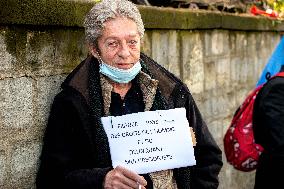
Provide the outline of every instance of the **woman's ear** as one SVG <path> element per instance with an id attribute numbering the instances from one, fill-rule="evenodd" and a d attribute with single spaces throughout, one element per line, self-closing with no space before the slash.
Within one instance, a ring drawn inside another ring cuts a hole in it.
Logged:
<path id="1" fill-rule="evenodd" d="M 89 48 L 90 53 L 96 58 L 99 58 L 99 56 L 98 52 L 95 47 L 90 45 Z"/>

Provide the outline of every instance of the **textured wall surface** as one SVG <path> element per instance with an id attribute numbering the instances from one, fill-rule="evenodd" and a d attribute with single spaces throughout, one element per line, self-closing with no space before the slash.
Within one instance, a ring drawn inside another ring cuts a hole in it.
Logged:
<path id="1" fill-rule="evenodd" d="M 82 27 L 47 26 L 41 26 L 34 24 L 28 24 L 6 23 L 0 22 L 0 147 L 0 188 L 7 189 L 17 188 L 21 189 L 28 188 L 35 188 L 34 184 L 41 147 L 42 138 L 53 97 L 60 89 L 60 84 L 71 70 L 86 57 L 87 49 L 84 43 L 84 33 Z M 210 27 L 200 29 L 188 26 L 182 29 L 176 26 L 167 28 L 156 23 L 157 27 L 152 23 L 147 28 L 142 49 L 146 53 L 183 80 L 189 87 L 208 126 L 219 146 L 223 149 L 223 136 L 231 120 L 233 113 L 249 91 L 253 88 L 264 66 L 280 39 L 280 34 L 278 30 L 270 31 L 264 28 L 258 29 L 214 28 Z M 227 164 L 223 156 L 224 166 L 220 175 L 220 189 L 252 189 L 254 181 L 254 172 L 244 173 L 237 171 Z M 150 10 L 142 10 L 146 12 Z"/>
<path id="2" fill-rule="evenodd" d="M 230 123 L 233 114 L 248 92 L 253 89 L 262 70 L 279 40 L 279 36 L 271 32 L 245 32 L 220 30 L 192 31 L 162 31 L 156 30 L 147 33 L 143 49 L 148 54 L 178 76 L 188 85 L 209 128 L 221 149 L 223 150 L 223 137 Z M 220 175 L 220 188 L 225 189 L 252 189 L 254 184 L 254 172 L 246 173 L 234 170 L 231 165 L 227 164 L 223 153 L 224 166 Z"/>

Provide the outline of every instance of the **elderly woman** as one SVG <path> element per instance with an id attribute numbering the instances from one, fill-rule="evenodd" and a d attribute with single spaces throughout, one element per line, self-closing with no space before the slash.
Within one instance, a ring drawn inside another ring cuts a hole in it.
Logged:
<path id="1" fill-rule="evenodd" d="M 50 114 L 46 130 L 39 169 L 37 177 L 37 188 L 61 189 L 68 188 L 84 189 L 107 188 L 121 189 L 136 188 L 183 189 L 187 188 L 206 189 L 218 187 L 218 175 L 222 165 L 221 152 L 208 130 L 187 87 L 176 77 L 144 54 L 140 52 L 141 40 L 144 33 L 144 28 L 140 13 L 135 5 L 126 0 L 103 0 L 92 8 L 85 18 L 85 32 L 91 55 L 80 64 L 66 79 L 62 85 L 62 91 L 55 97 Z M 179 107 L 186 108 L 189 124 L 196 134 L 197 144 L 194 150 L 196 161 L 196 166 L 179 168 L 140 175 L 121 166 L 113 168 L 112 165 L 107 137 L 102 125 L 100 118 L 104 116 L 118 116 L 138 112 L 170 109 Z"/>

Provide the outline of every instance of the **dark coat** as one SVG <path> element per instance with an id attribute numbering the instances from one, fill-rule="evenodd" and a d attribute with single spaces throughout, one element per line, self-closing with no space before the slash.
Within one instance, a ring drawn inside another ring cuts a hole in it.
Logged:
<path id="1" fill-rule="evenodd" d="M 283 182 L 284 176 L 283 172 L 284 168 L 284 77 L 277 77 L 268 81 L 260 91 L 256 98 L 254 106 L 253 119 L 255 142 L 263 146 L 265 151 L 262 153 L 258 162 L 258 166 L 256 172 L 255 189 L 266 188 L 283 188 Z M 284 66 L 282 66 L 281 71 L 284 71 Z"/>
<path id="2" fill-rule="evenodd" d="M 95 65 L 96 73 L 98 73 L 98 61 L 94 57 L 90 56 L 79 65 L 66 79 L 62 85 L 62 91 L 55 98 L 51 110 L 44 138 L 44 143 L 40 159 L 41 161 L 37 177 L 37 189 L 45 188 L 54 189 L 58 188 L 62 189 L 67 188 L 87 189 L 102 188 L 103 181 L 107 172 L 112 169 L 106 135 L 97 119 L 104 115 L 100 108 L 92 111 L 92 107 L 101 107 L 102 101 L 100 94 L 100 86 L 95 86 L 98 100 L 92 104 L 89 90 L 90 86 L 89 80 L 91 67 Z M 148 57 L 141 53 L 141 61 L 147 68 L 147 72 L 151 74 L 153 78 L 159 80 L 159 90 L 166 101 L 167 109 L 179 107 L 185 107 L 187 111 L 187 117 L 190 125 L 195 132 L 197 140 L 197 145 L 194 149 L 197 166 L 175 169 L 174 175 L 179 189 L 187 189 L 191 188 L 198 189 L 214 189 L 218 187 L 218 175 L 222 166 L 221 151 L 215 142 L 202 118 L 188 89 L 179 79 Z M 96 116 L 91 115 L 96 113 Z"/>

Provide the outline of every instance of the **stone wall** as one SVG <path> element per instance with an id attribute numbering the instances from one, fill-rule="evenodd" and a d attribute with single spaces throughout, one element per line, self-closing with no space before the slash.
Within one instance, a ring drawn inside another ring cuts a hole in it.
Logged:
<path id="1" fill-rule="evenodd" d="M 91 7 L 92 3 L 76 2 L 50 1 L 48 6 L 40 8 L 36 6 L 47 1 L 36 1 L 37 5 L 31 1 L 11 1 L 4 4 L 0 2 L 0 139 L 0 188 L 7 189 L 22 188 L 35 188 L 34 181 L 40 154 L 42 138 L 53 97 L 60 89 L 60 84 L 69 72 L 82 60 L 86 57 L 87 49 L 84 43 L 84 34 L 82 26 L 83 15 Z M 146 28 L 146 32 L 143 42 L 142 51 L 150 56 L 183 80 L 189 87 L 208 126 L 219 146 L 223 149 L 222 139 L 234 112 L 247 93 L 253 88 L 264 66 L 280 39 L 280 33 L 283 29 L 283 24 L 263 18 L 243 17 L 235 15 L 225 15 L 217 13 L 201 12 L 194 12 L 185 10 L 166 9 L 140 6 Z M 248 189 L 253 188 L 254 178 L 254 172 L 244 173 L 234 170 L 223 156 L 224 166 L 220 175 L 220 189 Z M 63 12 L 68 9 L 69 15 L 60 14 L 60 19 L 54 16 L 58 12 Z M 57 6 L 53 11 L 51 4 L 60 2 L 64 7 Z M 41 14 L 48 12 L 53 12 L 53 17 L 51 14 Z M 15 11 L 19 12 L 11 16 Z"/>

